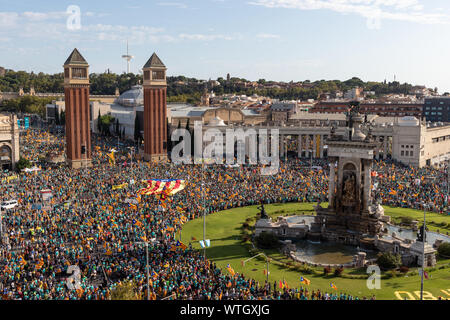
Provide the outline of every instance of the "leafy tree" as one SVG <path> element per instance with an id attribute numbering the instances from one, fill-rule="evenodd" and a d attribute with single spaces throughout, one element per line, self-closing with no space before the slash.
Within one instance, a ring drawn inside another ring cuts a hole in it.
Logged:
<path id="1" fill-rule="evenodd" d="M 394 269 L 400 266 L 402 262 L 401 261 L 401 257 L 399 254 L 395 255 L 393 253 L 387 252 L 383 252 L 385 253 L 380 253 L 377 259 L 377 263 L 381 269 L 385 270 Z"/>
<path id="2" fill-rule="evenodd" d="M 100 117 L 101 119 L 100 108 L 98 111 L 97 127 L 99 134 L 101 131 L 101 124 Z"/>
<path id="3" fill-rule="evenodd" d="M 29 113 L 36 114 L 43 118 L 45 117 L 46 109 L 46 105 L 51 103 L 56 97 L 48 97 L 42 98 L 44 97 L 31 96 L 27 95 L 19 98 L 7 100 L 3 101 L 1 110 L 12 112 L 21 113 Z"/>
<path id="4" fill-rule="evenodd" d="M 55 110 L 55 121 L 56 125 L 60 125 L 60 117 L 59 110 L 57 107 Z"/>
<path id="5" fill-rule="evenodd" d="M 111 295 L 111 300 L 140 300 L 140 298 L 136 293 L 135 288 L 135 284 L 131 281 L 127 281 L 123 283 L 122 283 L 112 290 Z"/>
<path id="6" fill-rule="evenodd" d="M 16 169 L 19 171 L 20 171 L 26 168 L 30 168 L 32 166 L 31 161 L 25 158 L 21 157 L 20 158 L 16 165 Z"/>
<path id="7" fill-rule="evenodd" d="M 104 135 L 111 135 L 110 128 L 114 123 L 115 118 L 108 114 L 107 114 L 105 115 L 104 115 L 99 118 L 101 129 L 101 133 Z"/>
<path id="8" fill-rule="evenodd" d="M 449 242 L 445 242 L 440 245 L 439 244 L 438 250 L 438 254 L 444 258 L 450 258 L 450 244 Z"/>
<path id="9" fill-rule="evenodd" d="M 266 249 L 273 249 L 278 248 L 280 247 L 280 243 L 277 237 L 271 232 L 261 232 L 255 239 L 256 243 L 259 248 Z"/>
<path id="10" fill-rule="evenodd" d="M 331 273 L 332 270 L 331 269 L 329 266 L 326 266 L 325 268 L 324 266 L 323 273 L 326 277 L 329 273 Z"/>
<path id="11" fill-rule="evenodd" d="M 342 274 L 343 270 L 343 268 L 341 267 L 337 267 L 336 269 L 335 267 L 334 275 L 336 276 L 340 276 Z"/>
<path id="12" fill-rule="evenodd" d="M 65 127 L 65 111 L 62 111 L 60 117 L 60 121 L 61 125 L 64 125 Z"/>
<path id="13" fill-rule="evenodd" d="M 321 80 L 313 82 L 306 80 L 301 83 L 303 87 L 297 86 L 293 87 L 280 83 L 263 79 L 258 80 L 260 88 L 250 88 L 245 86 L 246 79 L 234 77 L 227 81 L 220 77 L 217 81 L 221 84 L 213 89 L 218 94 L 230 93 L 251 95 L 256 93 L 261 96 L 266 96 L 283 100 L 299 99 L 303 100 L 316 98 L 323 93 L 349 90 L 355 87 L 361 87 L 366 91 L 374 91 L 376 96 L 392 93 L 396 94 L 409 93 L 413 85 L 406 83 L 402 84 L 397 81 L 391 82 L 365 82 L 359 78 L 355 77 L 342 82 L 338 80 Z M 0 90 L 4 92 L 17 92 L 21 86 L 27 93 L 33 84 L 36 92 L 63 92 L 63 73 L 51 75 L 40 73 L 29 73 L 22 71 L 15 72 L 10 70 L 0 80 Z M 90 74 L 91 87 L 89 92 L 93 95 L 115 95 L 115 89 L 119 87 L 120 93 L 128 90 L 133 86 L 142 82 L 142 74 L 116 74 L 109 72 L 95 73 Z M 167 102 L 199 104 L 204 88 L 204 83 L 198 79 L 181 76 L 167 76 Z M 13 101 L 9 106 L 14 110 L 25 112 L 24 105 L 15 105 Z M 282 88 L 271 87 L 279 84 Z"/>

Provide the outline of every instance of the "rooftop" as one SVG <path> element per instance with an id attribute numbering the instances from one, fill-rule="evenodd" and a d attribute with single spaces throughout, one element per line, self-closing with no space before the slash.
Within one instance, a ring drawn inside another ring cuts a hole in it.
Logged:
<path id="1" fill-rule="evenodd" d="M 164 67 L 165 69 L 165 66 L 158 56 L 157 57 L 156 53 L 153 53 L 153 54 L 144 66 L 143 68 L 160 67 Z"/>
<path id="2" fill-rule="evenodd" d="M 116 99 L 116 103 L 120 105 L 128 107 L 132 107 L 139 106 L 144 104 L 143 93 L 143 88 L 140 84 L 135 86 L 131 87 L 131 89 L 123 93 Z"/>
<path id="3" fill-rule="evenodd" d="M 77 48 L 75 48 L 67 59 L 64 65 L 83 65 L 87 66 L 88 64 L 86 60 L 84 58 L 80 53 Z"/>

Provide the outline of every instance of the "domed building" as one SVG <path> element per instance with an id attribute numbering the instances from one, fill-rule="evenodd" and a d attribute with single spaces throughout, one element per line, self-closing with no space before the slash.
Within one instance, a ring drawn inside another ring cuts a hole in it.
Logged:
<path id="1" fill-rule="evenodd" d="M 141 133 L 144 129 L 143 120 L 144 102 L 143 89 L 142 85 L 136 85 L 119 95 L 112 104 L 94 104 L 92 109 L 93 119 L 97 120 L 99 109 L 101 115 L 108 114 L 115 118 L 115 121 L 118 121 L 118 128 L 121 134 L 124 134 L 127 139 L 134 139 L 135 121 L 136 116 L 139 118 Z M 116 127 L 114 124 L 111 128 L 112 133 L 116 131 Z M 96 129 L 96 125 L 92 127 Z"/>
<path id="2" fill-rule="evenodd" d="M 140 85 L 134 85 L 130 90 L 126 91 L 119 96 L 116 100 L 116 103 L 122 106 L 127 107 L 132 107 L 143 106 L 144 102 L 143 91 L 143 87 Z"/>

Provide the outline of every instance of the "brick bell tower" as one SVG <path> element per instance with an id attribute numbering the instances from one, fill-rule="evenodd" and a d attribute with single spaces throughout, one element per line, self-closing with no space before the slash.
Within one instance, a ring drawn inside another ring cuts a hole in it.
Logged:
<path id="1" fill-rule="evenodd" d="M 66 123 L 66 148 L 67 162 L 70 167 L 75 169 L 87 166 L 92 166 L 91 149 L 90 118 L 89 93 L 89 66 L 87 62 L 76 48 L 75 48 L 64 64 L 64 79 Z"/>
<path id="2" fill-rule="evenodd" d="M 145 160 L 154 161 L 162 161 L 167 160 L 167 122 L 166 118 L 167 112 L 166 93 L 167 89 L 166 74 L 167 69 L 157 55 L 154 53 L 144 66 L 143 71 L 144 108 L 144 156 Z"/>

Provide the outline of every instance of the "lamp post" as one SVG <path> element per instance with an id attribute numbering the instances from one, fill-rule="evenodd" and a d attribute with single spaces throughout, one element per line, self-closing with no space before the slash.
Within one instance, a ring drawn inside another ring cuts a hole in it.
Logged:
<path id="1" fill-rule="evenodd" d="M 426 231 L 426 209 L 427 205 L 424 203 L 423 202 L 424 212 L 424 221 L 423 225 L 422 242 L 423 245 L 422 250 L 422 264 L 421 281 L 420 300 L 423 300 L 423 291 L 424 283 L 425 263 L 425 251 Z"/>
<path id="2" fill-rule="evenodd" d="M 131 168 L 133 164 L 133 155 L 134 147 L 128 147 L 129 150 L 130 148 L 131 158 Z"/>
<path id="3" fill-rule="evenodd" d="M 447 212 L 445 213 L 449 214 L 449 205 L 448 201 L 450 194 L 450 159 L 448 159 L 447 162 L 447 189 L 446 204 L 447 208 L 446 209 Z"/>
<path id="4" fill-rule="evenodd" d="M 4 242 L 3 241 L 3 227 L 2 214 L 2 210 L 0 205 L 0 243 Z"/>
<path id="5" fill-rule="evenodd" d="M 204 171 L 204 159 L 202 157 L 202 188 L 203 206 L 203 235 L 204 253 L 204 259 L 206 263 L 206 222 L 206 217 L 205 198 L 205 185 L 203 177 Z"/>

